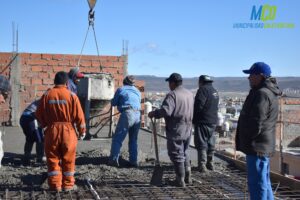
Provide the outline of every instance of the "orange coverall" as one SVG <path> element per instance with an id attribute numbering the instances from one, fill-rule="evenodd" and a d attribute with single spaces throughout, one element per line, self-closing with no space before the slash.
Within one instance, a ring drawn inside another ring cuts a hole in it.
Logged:
<path id="1" fill-rule="evenodd" d="M 78 98 L 75 94 L 69 91 L 66 86 L 57 85 L 53 88 L 48 90 L 42 97 L 39 105 L 35 114 L 37 119 L 41 124 L 43 128 L 46 127 L 45 134 L 45 153 L 47 158 L 48 174 L 48 182 L 50 189 L 54 190 L 69 189 L 73 187 L 75 183 L 74 175 L 75 171 L 75 163 L 77 140 L 77 136 L 73 124 L 75 123 L 80 135 L 82 135 L 86 130 L 84 115 Z"/>

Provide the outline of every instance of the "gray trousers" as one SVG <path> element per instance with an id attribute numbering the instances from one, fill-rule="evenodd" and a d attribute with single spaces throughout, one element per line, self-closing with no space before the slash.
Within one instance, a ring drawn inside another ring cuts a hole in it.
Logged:
<path id="1" fill-rule="evenodd" d="M 214 133 L 216 126 L 217 125 L 211 124 L 213 125 L 203 124 L 198 124 L 200 125 L 195 125 L 194 129 L 195 131 L 194 140 L 195 146 L 198 152 L 198 164 L 203 163 L 205 164 L 208 160 L 208 162 L 213 162 L 213 156 L 215 149 L 215 137 Z"/>
<path id="2" fill-rule="evenodd" d="M 188 149 L 190 144 L 191 137 L 190 138 L 189 136 L 187 140 L 169 140 L 168 138 L 167 143 L 168 154 L 170 158 L 170 160 L 174 163 L 180 163 L 184 162 L 186 167 L 190 166 L 190 158 L 187 152 Z"/>

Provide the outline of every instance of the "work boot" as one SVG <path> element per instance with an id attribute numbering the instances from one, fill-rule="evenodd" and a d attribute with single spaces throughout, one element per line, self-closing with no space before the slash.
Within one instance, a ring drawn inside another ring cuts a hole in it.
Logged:
<path id="1" fill-rule="evenodd" d="M 189 166 L 190 167 L 186 167 L 185 172 L 185 179 L 184 180 L 186 184 L 192 184 L 191 173 L 191 167 Z"/>
<path id="2" fill-rule="evenodd" d="M 118 167 L 119 167 L 119 164 L 117 160 L 109 159 L 108 164 L 109 166 Z"/>
<path id="3" fill-rule="evenodd" d="M 214 162 L 213 155 L 213 150 L 212 152 L 208 152 L 207 159 L 206 168 L 209 170 L 214 171 L 214 164 L 213 160 Z"/>
<path id="4" fill-rule="evenodd" d="M 37 160 L 42 161 L 42 159 L 44 155 L 44 146 L 42 142 L 37 142 L 36 145 L 36 150 Z"/>
<path id="5" fill-rule="evenodd" d="M 29 142 L 26 141 L 24 147 L 24 156 L 22 161 L 25 166 L 30 164 L 31 154 L 32 149 L 33 145 L 33 143 Z"/>
<path id="6" fill-rule="evenodd" d="M 206 150 L 199 150 L 198 153 L 198 168 L 199 172 L 203 173 L 207 172 L 206 163 L 207 160 L 205 159 L 207 159 Z"/>
<path id="7" fill-rule="evenodd" d="M 200 173 L 206 173 L 207 172 L 207 168 L 205 164 L 203 162 L 202 165 L 201 163 L 199 167 L 198 165 L 198 169 Z"/>
<path id="8" fill-rule="evenodd" d="M 175 180 L 171 182 L 171 185 L 178 187 L 186 187 L 185 180 L 184 182 L 185 176 L 185 170 L 184 163 L 182 162 L 174 162 L 174 166 L 175 170 L 176 178 Z"/>
<path id="9" fill-rule="evenodd" d="M 73 187 L 69 188 L 63 188 L 63 191 L 67 192 L 70 191 L 76 191 L 78 188 L 79 187 L 75 184 Z"/>
<path id="10" fill-rule="evenodd" d="M 190 184 L 192 183 L 191 176 L 191 162 L 188 155 L 186 155 L 185 166 L 185 178 L 184 180 L 186 184 Z"/>

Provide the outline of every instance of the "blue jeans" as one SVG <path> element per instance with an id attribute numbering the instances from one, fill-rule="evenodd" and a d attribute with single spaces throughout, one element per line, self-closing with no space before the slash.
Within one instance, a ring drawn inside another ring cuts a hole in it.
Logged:
<path id="1" fill-rule="evenodd" d="M 247 155 L 246 157 L 248 176 L 248 187 L 250 195 L 250 199 L 253 200 L 272 200 L 274 199 L 271 185 L 270 176 L 270 161 L 269 157 L 252 155 Z"/>
<path id="2" fill-rule="evenodd" d="M 113 160 L 117 160 L 118 162 L 121 147 L 123 142 L 126 137 L 127 133 L 129 133 L 129 162 L 132 164 L 137 164 L 138 151 L 137 150 L 138 146 L 137 142 L 139 129 L 140 127 L 140 111 L 137 111 L 129 109 L 121 113 L 116 129 L 115 134 L 113 135 L 111 148 L 111 152 L 110 159 Z"/>

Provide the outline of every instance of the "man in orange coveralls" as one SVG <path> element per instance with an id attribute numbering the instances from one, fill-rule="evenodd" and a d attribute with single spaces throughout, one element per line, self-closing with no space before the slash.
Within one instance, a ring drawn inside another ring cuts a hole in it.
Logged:
<path id="1" fill-rule="evenodd" d="M 77 136 L 73 124 L 75 123 L 80 135 L 79 136 L 80 139 L 84 139 L 86 128 L 84 116 L 78 97 L 75 94 L 68 90 L 66 84 L 68 80 L 68 76 L 66 72 L 61 71 L 55 75 L 54 84 L 55 84 L 54 88 L 48 90 L 42 97 L 39 105 L 35 114 L 37 119 L 43 128 L 46 127 L 44 140 L 45 144 L 45 151 L 47 159 L 48 173 L 48 182 L 50 190 L 59 191 L 63 190 L 68 191 L 77 189 L 74 178 L 75 168 L 75 161 L 77 141 Z"/>

